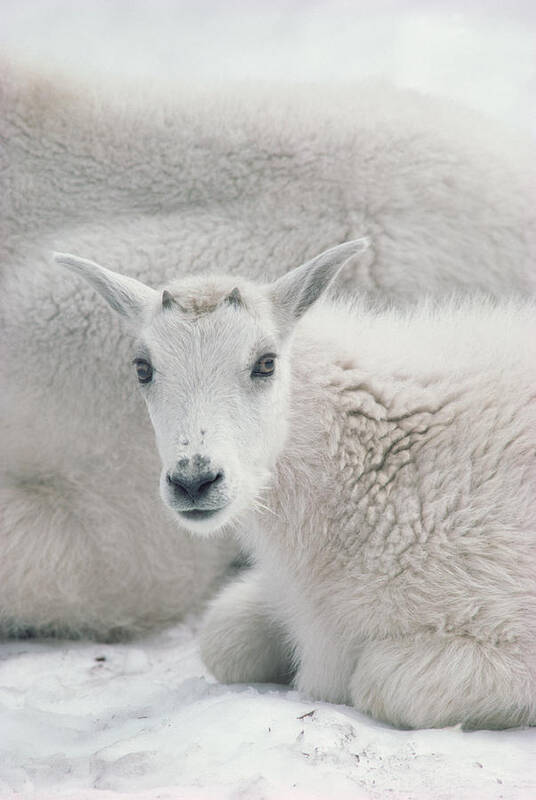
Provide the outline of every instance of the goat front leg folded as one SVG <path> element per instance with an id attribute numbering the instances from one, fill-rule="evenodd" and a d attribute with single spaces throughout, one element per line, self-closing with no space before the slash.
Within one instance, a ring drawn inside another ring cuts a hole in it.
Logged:
<path id="1" fill-rule="evenodd" d="M 258 572 L 253 569 L 243 577 L 230 584 L 213 600 L 205 617 L 200 634 L 201 655 L 205 664 L 219 681 L 225 683 L 289 683 L 292 677 L 292 666 L 291 649 L 287 644 L 284 630 L 271 608 Z"/>

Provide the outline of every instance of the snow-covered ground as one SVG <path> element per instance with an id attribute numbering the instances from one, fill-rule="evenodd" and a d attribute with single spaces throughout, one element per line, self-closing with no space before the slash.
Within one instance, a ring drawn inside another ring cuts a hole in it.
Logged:
<path id="1" fill-rule="evenodd" d="M 83 642 L 21 641 L 2 645 L 0 675 L 1 740 L 0 753 L 0 797 L 69 798 L 76 800 L 118 800 L 127 796 L 147 800 L 239 800 L 313 800 L 360 800 L 389 797 L 395 800 L 530 800 L 536 796 L 536 731 L 466 732 L 456 729 L 400 732 L 379 724 L 346 707 L 313 702 L 292 690 L 274 686 L 226 687 L 214 683 L 201 664 L 192 627 L 183 625 L 131 644 L 103 645 Z"/>
<path id="2" fill-rule="evenodd" d="M 430 800 L 531 800 L 536 797 L 536 730 L 465 733 L 458 729 L 405 732 L 379 725 L 348 708 L 316 703 L 280 687 L 226 687 L 215 684 L 200 663 L 193 625 L 183 625 L 134 643 L 107 645 L 83 642 L 17 641 L 0 644 L 0 800 L 17 797 L 119 800 L 123 797 L 168 800 L 254 799 L 383 798 Z M 533 0 L 444 2 L 348 0 L 242 0 L 151 0 L 0 0 L 0 48 L 69 71 L 200 80 L 273 79 L 288 81 L 351 80 L 367 75 L 382 75 L 398 84 L 447 95 L 500 118 L 516 127 L 536 132 L 535 72 L 536 6 Z"/>

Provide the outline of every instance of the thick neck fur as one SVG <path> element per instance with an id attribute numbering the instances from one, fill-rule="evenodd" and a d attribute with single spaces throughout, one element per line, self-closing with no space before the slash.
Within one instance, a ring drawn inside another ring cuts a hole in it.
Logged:
<path id="1" fill-rule="evenodd" d="M 412 508 L 418 501 L 414 491 L 412 453 L 436 425 L 438 433 L 449 428 L 451 402 L 472 393 L 475 370 L 482 372 L 481 382 L 489 381 L 491 393 L 502 360 L 514 371 L 512 337 L 505 343 L 495 332 L 498 326 L 508 328 L 511 320 L 516 319 L 515 335 L 520 337 L 518 352 L 523 352 L 531 335 L 533 309 L 506 304 L 499 310 L 488 303 L 452 304 L 440 310 L 424 306 L 408 315 L 398 312 L 375 312 L 345 304 L 336 307 L 326 301 L 310 311 L 297 326 L 292 345 L 288 436 L 273 473 L 272 487 L 264 500 L 270 511 L 260 512 L 260 523 L 251 543 L 258 559 L 284 563 L 296 574 L 312 569 L 326 569 L 341 551 L 351 552 L 361 570 L 382 572 L 384 563 L 386 580 L 404 566 L 404 556 L 393 558 L 398 544 L 389 538 L 393 522 L 390 495 L 394 488 L 400 497 L 407 491 L 408 502 L 403 512 L 420 523 L 414 526 L 415 542 L 422 533 L 423 509 Z"/>

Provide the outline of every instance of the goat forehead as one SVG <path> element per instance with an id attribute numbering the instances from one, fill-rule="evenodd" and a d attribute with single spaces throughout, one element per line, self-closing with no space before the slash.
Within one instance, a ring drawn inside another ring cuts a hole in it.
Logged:
<path id="1" fill-rule="evenodd" d="M 263 326 L 244 309 L 227 306 L 219 306 L 214 312 L 197 317 L 190 317 L 176 308 L 157 316 L 143 338 L 157 361 L 176 363 L 181 362 L 184 368 L 194 370 L 202 364 L 219 360 L 232 364 L 244 358 L 259 345 L 270 339 L 271 325 Z"/>

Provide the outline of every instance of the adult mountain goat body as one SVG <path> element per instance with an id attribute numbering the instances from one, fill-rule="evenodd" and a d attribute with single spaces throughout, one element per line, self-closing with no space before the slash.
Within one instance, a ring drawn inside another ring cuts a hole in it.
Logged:
<path id="1" fill-rule="evenodd" d="M 134 364 L 154 427 L 162 465 L 160 493 L 185 527 L 204 536 L 236 521 L 244 545 L 255 553 L 255 569 L 222 591 L 209 610 L 202 633 L 202 651 L 207 664 L 221 681 L 273 681 L 293 676 L 297 687 L 320 699 L 347 703 L 394 725 L 412 727 L 453 725 L 505 727 L 536 722 L 536 309 L 534 304 L 476 302 L 410 311 L 369 311 L 345 303 L 315 302 L 362 243 L 350 242 L 335 248 L 270 284 L 263 285 L 228 276 L 197 277 L 175 282 L 162 293 L 86 261 L 63 255 L 59 259 L 89 280 L 135 329 Z"/>

